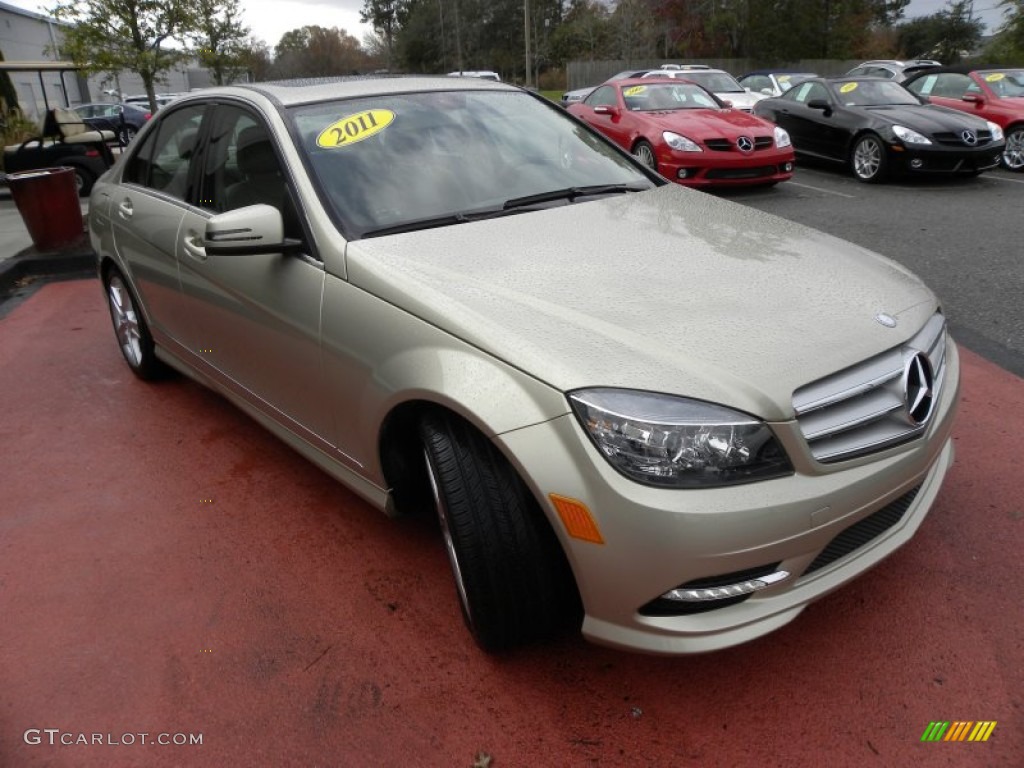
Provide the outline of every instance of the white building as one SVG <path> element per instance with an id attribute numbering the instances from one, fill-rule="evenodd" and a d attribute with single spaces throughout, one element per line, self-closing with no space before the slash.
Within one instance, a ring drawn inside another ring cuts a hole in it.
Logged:
<path id="1" fill-rule="evenodd" d="M 120 100 L 118 94 L 133 95 L 146 93 L 141 78 L 134 72 L 123 72 L 115 78 L 108 75 L 91 75 L 86 77 L 69 68 L 62 71 L 57 67 L 44 72 L 32 67 L 31 63 L 48 62 L 56 66 L 63 23 L 34 12 L 15 7 L 0 0 L 0 50 L 7 66 L 22 65 L 27 68 L 8 72 L 17 93 L 22 112 L 31 119 L 40 120 L 47 107 L 68 106 L 92 102 Z M 165 82 L 158 84 L 156 93 L 179 93 L 210 85 L 207 70 L 182 66 L 165 74 Z"/>

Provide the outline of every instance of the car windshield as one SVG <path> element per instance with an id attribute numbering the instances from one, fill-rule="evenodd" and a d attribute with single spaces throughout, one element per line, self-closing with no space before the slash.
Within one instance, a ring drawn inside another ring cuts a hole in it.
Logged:
<path id="1" fill-rule="evenodd" d="M 814 73 L 788 73 L 776 75 L 776 78 L 780 91 L 784 93 L 790 89 L 798 82 L 808 78 L 817 77 Z"/>
<path id="2" fill-rule="evenodd" d="M 847 106 L 874 106 L 897 105 L 911 105 L 920 104 L 918 98 L 902 86 L 894 82 L 877 79 L 864 79 L 862 80 L 842 82 L 834 86 L 840 101 Z"/>
<path id="3" fill-rule="evenodd" d="M 649 85 L 633 85 L 622 89 L 623 98 L 627 109 L 631 111 L 637 111 L 720 108 L 721 106 L 712 95 L 697 85 L 684 83 L 660 83 Z"/>
<path id="4" fill-rule="evenodd" d="M 562 204 L 601 194 L 654 187 L 654 183 L 625 156 L 556 107 L 549 107 L 527 93 L 508 91 L 472 91 L 460 90 L 393 94 L 304 105 L 290 110 L 299 144 L 323 202 L 347 235 L 354 237 L 445 225 L 524 210 L 524 201 L 536 205 Z"/>
<path id="5" fill-rule="evenodd" d="M 716 93 L 729 92 L 744 92 L 744 89 L 735 78 L 724 72 L 715 72 L 687 71 L 677 76 L 684 78 L 700 85 L 709 91 Z"/>
<path id="6" fill-rule="evenodd" d="M 1024 69 L 988 71 L 978 73 L 993 92 L 1000 97 L 1007 98 L 1024 97 Z"/>

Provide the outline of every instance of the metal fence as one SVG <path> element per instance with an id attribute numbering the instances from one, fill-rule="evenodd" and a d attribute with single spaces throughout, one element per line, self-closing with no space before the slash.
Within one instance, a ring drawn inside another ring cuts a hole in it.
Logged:
<path id="1" fill-rule="evenodd" d="M 752 70 L 766 68 L 764 62 L 751 59 L 714 59 L 686 60 L 643 59 L 634 61 L 616 60 L 572 61 L 567 64 L 567 81 L 569 90 L 587 87 L 602 83 L 615 73 L 634 68 L 639 70 L 645 68 L 656 69 L 665 63 L 682 64 L 703 64 L 722 69 L 735 75 L 740 76 Z M 777 68 L 806 72 L 813 72 L 824 76 L 841 75 L 861 63 L 859 60 L 830 60 L 803 60 L 778 64 Z"/>

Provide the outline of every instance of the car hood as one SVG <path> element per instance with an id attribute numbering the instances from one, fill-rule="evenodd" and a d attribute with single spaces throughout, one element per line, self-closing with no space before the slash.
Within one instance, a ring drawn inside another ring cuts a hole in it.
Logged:
<path id="1" fill-rule="evenodd" d="M 474 223 L 357 241 L 347 245 L 347 278 L 355 285 L 563 391 L 584 387 L 607 386 L 673 393 L 725 404 L 773 421 L 792 418 L 792 390 L 909 339 L 936 309 L 935 296 L 909 271 L 866 250 L 795 223 L 675 185 Z M 898 318 L 897 328 L 886 328 L 874 319 L 882 311 Z"/>
<path id="2" fill-rule="evenodd" d="M 688 135 L 695 134 L 702 137 L 711 136 L 722 136 L 730 138 L 752 133 L 771 136 L 775 126 L 764 119 L 737 109 L 685 109 L 681 110 L 654 111 L 646 113 L 653 122 L 664 130 L 670 130 Z"/>
<path id="3" fill-rule="evenodd" d="M 987 124 L 983 119 L 954 110 L 934 105 L 887 105 L 866 107 L 864 109 L 872 114 L 892 123 L 897 123 L 926 134 L 932 134 L 938 132 L 958 131 L 967 128 L 977 131 L 987 129 Z"/>

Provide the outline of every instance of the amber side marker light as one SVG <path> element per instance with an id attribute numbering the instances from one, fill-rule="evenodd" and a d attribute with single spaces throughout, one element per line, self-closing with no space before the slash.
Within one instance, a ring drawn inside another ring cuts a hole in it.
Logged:
<path id="1" fill-rule="evenodd" d="M 578 500 L 552 493 L 549 496 L 566 530 L 571 537 L 596 544 L 605 544 L 604 540 L 595 521 L 594 521 L 588 508 Z"/>

